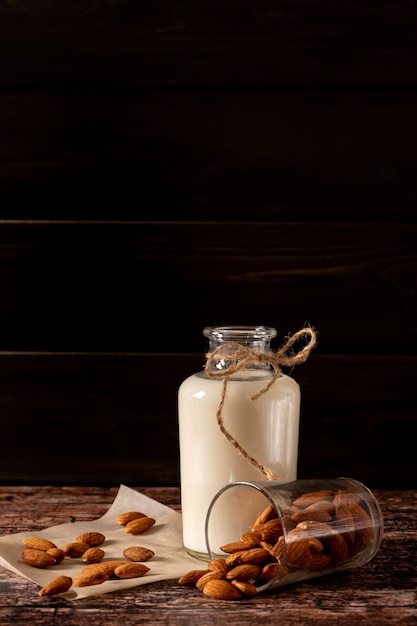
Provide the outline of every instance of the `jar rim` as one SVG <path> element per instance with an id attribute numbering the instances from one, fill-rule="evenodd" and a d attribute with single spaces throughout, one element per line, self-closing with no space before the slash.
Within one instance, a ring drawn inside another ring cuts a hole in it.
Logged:
<path id="1" fill-rule="evenodd" d="M 261 325 L 255 326 L 233 325 L 235 326 L 208 326 L 203 329 L 203 336 L 210 338 L 214 338 L 220 341 L 229 341 L 235 339 L 237 342 L 243 338 L 247 338 L 251 340 L 270 340 L 277 336 L 277 331 L 275 328 Z"/>

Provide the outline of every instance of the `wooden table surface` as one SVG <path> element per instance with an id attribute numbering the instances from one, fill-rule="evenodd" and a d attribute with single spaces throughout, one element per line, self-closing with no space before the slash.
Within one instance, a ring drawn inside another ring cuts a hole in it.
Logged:
<path id="1" fill-rule="evenodd" d="M 179 586 L 176 581 L 155 583 L 120 592 L 91 597 L 70 602 L 59 596 L 41 597 L 35 584 L 5 569 L 0 568 L 0 624 L 60 624 L 94 626 L 106 624 L 160 624 L 172 626 L 222 624 L 241 626 L 246 624 L 314 626 L 324 624 L 377 626 L 417 624 L 417 492 L 409 490 L 374 490 L 384 514 L 385 532 L 380 550 L 373 560 L 362 568 L 312 580 L 259 595 L 254 599 L 232 601 L 219 601 L 207 598 L 199 590 Z M 110 507 L 118 488 L 88 487 L 48 487 L 2 486 L 0 490 L 0 535 L 28 531 L 38 532 L 51 525 L 73 521 L 92 520 L 102 515 Z M 176 510 L 180 510 L 180 493 L 178 488 L 137 488 L 138 490 Z"/>

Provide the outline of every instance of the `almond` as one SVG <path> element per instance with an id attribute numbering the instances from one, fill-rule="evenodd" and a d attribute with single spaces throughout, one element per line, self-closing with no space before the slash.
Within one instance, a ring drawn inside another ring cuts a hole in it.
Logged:
<path id="1" fill-rule="evenodd" d="M 154 552 L 147 548 L 139 546 L 133 546 L 126 548 L 123 552 L 123 556 L 129 560 L 134 562 L 138 562 L 138 561 L 142 562 L 147 561 L 154 556 Z"/>
<path id="2" fill-rule="evenodd" d="M 73 580 L 73 584 L 80 587 L 83 587 L 101 584 L 110 578 L 111 573 L 105 570 L 98 567 L 99 564 L 95 565 L 91 565 L 86 568 L 81 572 L 75 576 Z"/>
<path id="3" fill-rule="evenodd" d="M 309 520 L 313 520 L 322 522 L 326 522 L 331 520 L 330 512 L 334 512 L 335 508 L 333 502 L 328 501 L 324 500 L 318 500 L 313 503 L 302 510 L 293 514 L 291 517 L 292 521 L 299 522 Z"/>
<path id="4" fill-rule="evenodd" d="M 239 560 L 240 564 L 251 563 L 258 563 L 263 561 L 269 556 L 269 552 L 263 548 L 254 548 L 240 552 Z"/>
<path id="5" fill-rule="evenodd" d="M 69 590 L 72 585 L 72 578 L 67 576 L 62 575 L 53 579 L 40 589 L 39 595 L 54 595 L 58 594 L 63 593 Z"/>
<path id="6" fill-rule="evenodd" d="M 259 547 L 261 547 L 268 551 L 272 556 L 273 552 L 273 551 L 275 544 L 270 543 L 263 541 L 261 541 L 259 545 Z"/>
<path id="7" fill-rule="evenodd" d="M 100 572 L 104 573 L 109 579 L 114 573 L 114 570 L 119 566 L 128 562 L 124 560 L 113 560 L 109 561 L 102 561 L 95 563 L 89 563 L 81 570 L 80 574 L 83 577 L 88 577 L 93 573 Z"/>
<path id="8" fill-rule="evenodd" d="M 285 544 L 285 540 L 283 536 L 281 536 L 273 547 L 270 553 L 273 556 L 279 561 L 281 561 L 284 553 Z"/>
<path id="9" fill-rule="evenodd" d="M 353 517 L 355 526 L 355 537 L 359 544 L 364 545 L 368 544 L 372 541 L 373 537 L 372 523 L 370 518 L 363 508 L 357 503 L 353 503 L 348 506 Z"/>
<path id="10" fill-rule="evenodd" d="M 55 560 L 53 556 L 42 550 L 34 549 L 27 549 L 22 552 L 21 557 L 25 562 L 33 567 L 41 568 L 45 568 L 50 566 L 54 564 Z"/>
<path id="11" fill-rule="evenodd" d="M 67 544 L 61 548 L 65 555 L 71 558 L 77 558 L 82 556 L 90 546 L 88 544 L 80 542 L 73 542 Z"/>
<path id="12" fill-rule="evenodd" d="M 354 518 L 349 505 L 342 505 L 337 507 L 336 511 L 337 529 L 351 545 L 355 540 L 355 525 Z"/>
<path id="13" fill-rule="evenodd" d="M 42 551 L 46 551 L 53 548 L 58 547 L 54 543 L 46 539 L 38 537 L 28 537 L 22 540 L 26 548 L 31 549 L 37 549 Z"/>
<path id="14" fill-rule="evenodd" d="M 228 566 L 225 559 L 220 557 L 210 561 L 208 564 L 208 570 L 212 571 L 219 570 L 225 573 L 227 572 L 228 568 Z"/>
<path id="15" fill-rule="evenodd" d="M 150 569 L 150 568 L 140 563 L 132 563 L 125 563 L 115 568 L 114 573 L 118 578 L 122 578 L 124 579 L 140 577 L 144 576 Z"/>
<path id="16" fill-rule="evenodd" d="M 75 542 L 88 544 L 88 546 L 93 547 L 97 546 L 101 544 L 105 541 L 105 535 L 99 532 L 88 532 L 78 536 L 75 540 Z"/>
<path id="17" fill-rule="evenodd" d="M 54 558 L 54 564 L 58 564 L 62 562 L 63 561 L 65 557 L 65 553 L 59 548 L 51 548 L 46 551 L 46 552 Z"/>
<path id="18" fill-rule="evenodd" d="M 335 493 L 333 502 L 334 502 L 336 508 L 342 506 L 346 506 L 353 503 L 358 503 L 360 499 L 359 494 L 345 490 L 341 490 Z"/>
<path id="19" fill-rule="evenodd" d="M 278 562 L 272 562 L 263 566 L 262 570 L 260 574 L 260 578 L 264 583 L 268 582 L 274 578 L 275 576 L 279 571 L 282 565 Z"/>
<path id="20" fill-rule="evenodd" d="M 255 521 L 254 524 L 255 526 L 259 524 L 264 524 L 269 521 L 275 518 L 277 518 L 277 512 L 275 508 L 271 503 L 270 505 L 269 505 L 265 508 Z"/>
<path id="21" fill-rule="evenodd" d="M 138 511 L 129 511 L 131 512 L 127 512 L 119 514 L 117 518 L 117 522 L 122 525 L 125 525 L 131 521 L 135 519 L 139 519 L 147 516 L 143 513 Z"/>
<path id="22" fill-rule="evenodd" d="M 310 569 L 314 570 L 323 569 L 328 567 L 332 559 L 331 555 L 326 553 L 315 553 L 317 554 L 312 554 L 310 564 Z"/>
<path id="23" fill-rule="evenodd" d="M 220 550 L 226 553 L 231 554 L 239 551 L 246 550 L 253 548 L 253 541 L 247 540 L 249 541 L 240 541 L 232 542 L 220 547 Z"/>
<path id="24" fill-rule="evenodd" d="M 256 533 L 252 532 L 244 532 L 240 538 L 240 541 L 244 543 L 250 547 L 256 547 L 259 543 L 260 538 Z"/>
<path id="25" fill-rule="evenodd" d="M 334 533 L 332 536 L 327 538 L 327 544 L 330 552 L 334 560 L 338 563 L 345 561 L 348 557 L 349 551 L 348 545 L 342 535 L 338 533 Z"/>
<path id="26" fill-rule="evenodd" d="M 257 594 L 257 589 L 255 585 L 246 581 L 236 580 L 236 579 L 231 581 L 231 584 L 236 587 L 239 591 L 241 593 L 246 596 L 251 598 L 256 596 Z"/>
<path id="27" fill-rule="evenodd" d="M 261 567 L 255 564 L 242 564 L 230 569 L 226 575 L 226 579 L 231 580 L 235 579 L 239 580 L 246 581 L 253 579 L 260 575 L 261 571 Z"/>
<path id="28" fill-rule="evenodd" d="M 319 538 L 325 538 L 333 534 L 334 530 L 329 524 L 323 523 L 316 520 L 305 520 L 305 521 L 298 523 L 296 529 L 299 530 L 306 531 L 313 536 Z"/>
<path id="29" fill-rule="evenodd" d="M 90 570 L 88 569 L 93 568 L 96 570 L 104 571 L 109 577 L 112 576 L 114 572 L 117 567 L 126 563 L 128 561 L 122 560 L 111 560 L 107 561 L 102 561 L 98 563 L 94 564 L 87 565 L 83 571 Z"/>
<path id="30" fill-rule="evenodd" d="M 209 570 L 205 569 L 206 570 L 200 570 L 196 569 L 190 571 L 184 575 L 178 580 L 178 584 L 185 586 L 195 586 L 197 582 L 204 574 L 208 573 Z"/>
<path id="31" fill-rule="evenodd" d="M 261 536 L 262 540 L 271 543 L 275 543 L 280 535 L 282 535 L 283 531 L 282 525 L 280 519 L 274 519 L 267 522 L 263 525 L 261 532 Z"/>
<path id="32" fill-rule="evenodd" d="M 228 600 L 235 600 L 241 598 L 241 594 L 237 588 L 229 582 L 225 580 L 211 580 L 205 585 L 203 589 L 203 593 L 207 596 L 217 599 Z"/>
<path id="33" fill-rule="evenodd" d="M 223 571 L 219 570 L 215 570 L 211 571 L 209 569 L 209 571 L 198 579 L 196 583 L 196 587 L 201 590 L 203 590 L 205 585 L 210 581 L 224 579 L 225 575 Z"/>
<path id="34" fill-rule="evenodd" d="M 100 549 L 102 548 L 92 547 L 86 550 L 82 555 L 82 561 L 86 563 L 97 563 L 101 561 L 104 557 L 105 553 L 104 554 L 104 550 Z"/>
<path id="35" fill-rule="evenodd" d="M 294 500 L 293 503 L 294 506 L 304 508 L 319 500 L 328 499 L 326 500 L 332 501 L 335 494 L 335 492 L 330 490 L 320 490 L 315 492 L 308 492 L 303 494 L 299 497 Z"/>
<path id="36" fill-rule="evenodd" d="M 131 534 L 137 535 L 142 533 L 146 531 L 152 527 L 155 523 L 155 519 L 146 516 L 144 517 L 135 519 L 129 522 L 125 526 L 125 531 Z"/>
<path id="37" fill-rule="evenodd" d="M 309 546 L 309 538 L 297 538 L 293 541 L 288 540 L 287 544 L 285 558 L 285 564 L 291 569 L 308 569 L 311 561 L 311 554 Z"/>
<path id="38" fill-rule="evenodd" d="M 315 554 L 317 553 L 321 553 L 324 549 L 324 544 L 316 537 L 310 537 L 308 541 L 309 541 L 309 548 L 311 552 Z"/>

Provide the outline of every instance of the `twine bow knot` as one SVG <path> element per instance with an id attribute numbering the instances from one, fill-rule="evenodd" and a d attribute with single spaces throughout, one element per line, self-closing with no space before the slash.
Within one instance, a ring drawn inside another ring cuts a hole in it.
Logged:
<path id="1" fill-rule="evenodd" d="M 276 351 L 260 352 L 248 346 L 235 342 L 227 342 L 206 355 L 205 374 L 210 377 L 223 379 L 223 385 L 219 404 L 216 414 L 217 422 L 221 431 L 227 439 L 237 449 L 239 453 L 265 476 L 269 480 L 278 480 L 279 478 L 267 467 L 248 454 L 225 426 L 222 414 L 225 401 L 228 382 L 231 376 L 241 370 L 251 365 L 264 364 L 268 363 L 272 368 L 274 373 L 270 381 L 261 390 L 251 397 L 252 402 L 257 400 L 260 396 L 268 391 L 281 374 L 281 366 L 292 367 L 306 361 L 310 353 L 316 344 L 316 333 L 311 327 L 305 327 L 289 337 L 282 347 Z M 307 344 L 297 352 L 292 351 L 293 346 L 300 338 L 309 337 Z M 213 370 L 213 363 L 220 360 L 227 361 L 228 365 L 221 369 Z"/>

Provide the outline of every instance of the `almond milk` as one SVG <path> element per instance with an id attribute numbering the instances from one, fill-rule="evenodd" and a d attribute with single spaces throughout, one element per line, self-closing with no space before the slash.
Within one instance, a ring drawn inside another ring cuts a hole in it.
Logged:
<path id="1" fill-rule="evenodd" d="M 178 404 L 180 456 L 181 492 L 184 548 L 190 553 L 201 558 L 207 558 L 205 535 L 206 516 L 211 500 L 222 487 L 233 481 L 256 481 L 262 479 L 259 470 L 246 460 L 220 430 L 216 417 L 223 385 L 223 380 L 209 378 L 203 371 L 191 376 L 184 381 L 179 389 Z M 283 481 L 296 479 L 298 443 L 300 399 L 299 386 L 293 379 L 282 373 L 268 391 L 255 400 L 250 398 L 264 388 L 271 379 L 272 371 L 261 369 L 244 369 L 228 379 L 225 401 L 222 412 L 224 425 L 249 455 L 268 468 Z M 219 538 L 211 539 L 220 546 L 237 538 L 228 534 L 228 521 L 231 517 L 233 504 L 229 502 L 224 511 L 224 518 L 219 525 Z M 253 520 L 259 510 L 259 503 L 253 502 L 253 510 L 247 506 L 248 521 Z M 237 532 L 234 526 L 230 533 Z"/>

